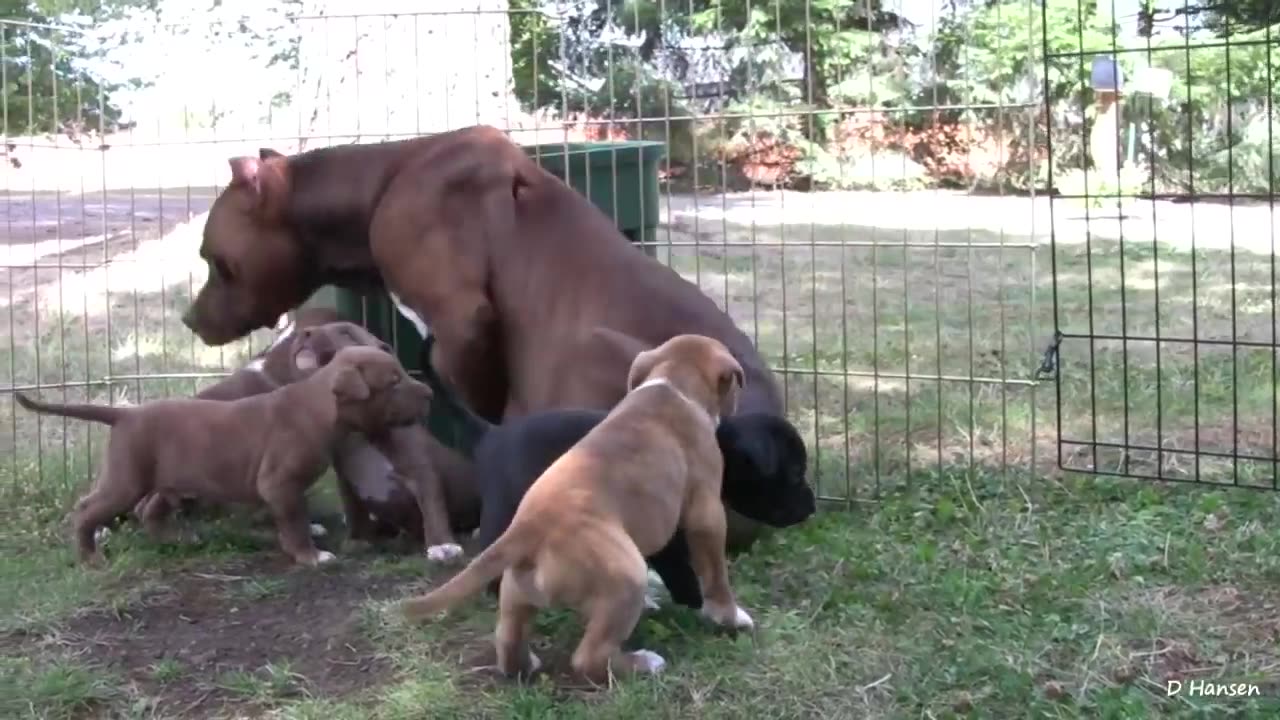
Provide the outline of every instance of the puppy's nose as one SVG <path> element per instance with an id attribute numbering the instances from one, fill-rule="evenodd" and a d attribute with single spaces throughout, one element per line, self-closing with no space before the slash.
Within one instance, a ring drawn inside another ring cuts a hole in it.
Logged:
<path id="1" fill-rule="evenodd" d="M 181 321 L 184 326 L 193 331 L 195 330 L 194 307 L 190 307 L 181 315 Z"/>

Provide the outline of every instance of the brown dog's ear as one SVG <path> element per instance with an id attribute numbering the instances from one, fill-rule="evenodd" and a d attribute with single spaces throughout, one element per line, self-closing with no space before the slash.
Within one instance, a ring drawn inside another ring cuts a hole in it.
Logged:
<path id="1" fill-rule="evenodd" d="M 229 163 L 232 173 L 232 184 L 245 186 L 252 190 L 257 200 L 257 208 L 265 217 L 275 220 L 283 211 L 288 192 L 287 159 L 284 155 L 277 153 L 261 158 L 256 158 L 249 156 L 241 156 L 230 158 Z"/>
<path id="2" fill-rule="evenodd" d="M 232 175 L 232 184 L 240 184 L 251 188 L 256 193 L 260 192 L 260 174 L 262 163 L 260 159 L 247 156 L 230 157 L 229 163 Z"/>
<path id="3" fill-rule="evenodd" d="M 273 158 L 281 158 L 285 157 L 282 153 L 270 148 L 259 148 L 259 158 L 262 160 L 267 160 Z"/>
<path id="4" fill-rule="evenodd" d="M 628 374 L 627 385 L 628 392 L 632 391 L 645 381 L 652 372 L 659 359 L 658 354 L 653 350 L 647 350 L 638 353 L 632 363 Z"/>
<path id="5" fill-rule="evenodd" d="M 305 373 L 316 370 L 320 365 L 318 356 L 309 348 L 304 347 L 295 354 L 294 359 L 295 368 L 299 371 Z"/>
<path id="6" fill-rule="evenodd" d="M 303 343 L 303 347 L 296 352 L 293 357 L 294 366 L 299 372 L 307 373 L 316 370 L 320 365 L 319 358 L 315 352 L 309 345 L 314 335 L 313 328 L 308 327 L 297 331 L 298 335 L 294 342 Z"/>
<path id="7" fill-rule="evenodd" d="M 731 415 L 736 411 L 738 395 L 745 384 L 744 372 L 739 362 L 731 355 L 726 353 L 719 359 L 716 379 L 721 417 Z"/>
<path id="8" fill-rule="evenodd" d="M 359 370 L 351 366 L 344 366 L 338 370 L 333 381 L 332 388 L 334 395 L 341 400 L 360 401 L 370 398 L 370 390 Z"/>

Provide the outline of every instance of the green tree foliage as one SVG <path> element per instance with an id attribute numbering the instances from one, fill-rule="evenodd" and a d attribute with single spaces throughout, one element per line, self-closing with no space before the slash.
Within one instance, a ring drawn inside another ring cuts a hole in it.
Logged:
<path id="1" fill-rule="evenodd" d="M 1156 172 L 1160 180 L 1174 191 L 1273 193 L 1280 170 L 1280 121 L 1275 117 L 1280 96 L 1276 84 L 1280 76 L 1280 24 L 1244 32 L 1233 32 L 1231 47 L 1210 45 L 1186 47 L 1182 41 L 1161 42 L 1152 54 L 1153 65 L 1169 70 L 1175 78 L 1170 98 L 1154 103 L 1137 105 L 1135 112 L 1150 120 L 1150 136 L 1147 141 L 1157 156 Z"/>
<path id="2" fill-rule="evenodd" d="M 1051 142 L 1056 171 L 1085 167 L 1095 99 L 1089 81 L 1092 58 L 1128 43 L 1108 21 L 1098 17 L 1093 0 L 954 0 L 944 4 L 932 38 L 915 38 L 908 23 L 872 0 L 591 0 L 559 5 L 568 14 L 554 20 L 537 12 L 548 5 L 541 0 L 513 0 L 512 45 L 518 95 L 525 104 L 586 111 L 599 116 L 659 117 L 672 113 L 671 100 L 697 74 L 694 61 L 681 50 L 692 39 L 723 46 L 726 110 L 752 114 L 751 125 L 782 137 L 811 158 L 826 151 L 841 153 L 830 123 L 843 117 L 841 112 L 821 112 L 798 121 L 805 110 L 896 109 L 886 116 L 904 132 L 919 132 L 939 123 L 979 126 L 1005 143 L 1010 162 L 1029 169 Z M 1137 145 L 1160 189 L 1267 191 L 1274 187 L 1277 126 L 1274 117 L 1276 77 L 1280 77 L 1280 5 L 1270 0 L 1195 0 L 1170 6 L 1149 2 L 1157 23 L 1175 21 L 1232 38 L 1232 48 L 1209 47 L 1202 35 L 1157 38 L 1150 54 L 1123 52 L 1115 54 L 1127 78 L 1146 63 L 1173 72 L 1173 96 L 1159 100 L 1132 94 L 1124 101 L 1125 119 L 1139 126 Z M 744 122 L 700 122 L 700 133 L 733 136 Z M 632 39 L 632 45 L 611 47 L 602 38 L 611 27 Z M 801 78 L 784 74 L 789 56 L 801 57 Z M 1036 179 L 1005 177 L 1019 185 Z"/>
<path id="3" fill-rule="evenodd" d="M 0 0 L 0 49 L 3 53 L 3 130 L 8 135 L 47 133 L 65 133 L 73 135 L 89 130 L 113 130 L 120 119 L 120 110 L 111 101 L 111 95 L 118 87 L 106 85 L 90 74 L 84 67 L 85 60 L 102 57 L 112 48 L 132 39 L 124 36 L 101 44 L 87 42 L 82 31 L 96 23 L 119 17 L 126 12 L 137 9 L 155 9 L 155 0 L 115 0 L 108 2 L 85 0 Z"/>
<path id="4" fill-rule="evenodd" d="M 679 2 L 591 0 L 575 7 L 557 28 L 544 17 L 530 11 L 544 5 L 538 0 L 513 0 L 512 43 L 518 97 L 533 105 L 533 97 L 560 100 L 611 70 L 615 73 L 608 94 L 615 98 L 637 97 L 664 95 L 661 80 L 649 69 L 660 56 L 677 83 L 685 80 L 690 64 L 679 48 L 681 41 L 693 37 L 716 37 L 722 44 L 726 56 L 738 58 L 729 69 L 728 98 L 735 102 L 762 95 L 788 101 L 796 99 L 815 107 L 828 107 L 833 102 L 886 103 L 903 96 L 902 77 L 894 77 L 894 69 L 901 66 L 884 37 L 885 31 L 903 26 L 905 21 L 868 0 L 694 0 Z M 780 73 L 781 56 L 770 51 L 775 44 L 801 56 L 804 72 L 798 93 Z M 638 49 L 612 50 L 598 39 L 611 26 L 639 40 Z M 627 87 L 617 79 L 620 73 L 644 87 Z M 582 106 L 590 108 L 592 92 L 587 91 Z M 824 129 L 821 122 L 812 132 L 820 135 Z M 550 67 L 560 61 L 563 52 L 562 70 Z"/>

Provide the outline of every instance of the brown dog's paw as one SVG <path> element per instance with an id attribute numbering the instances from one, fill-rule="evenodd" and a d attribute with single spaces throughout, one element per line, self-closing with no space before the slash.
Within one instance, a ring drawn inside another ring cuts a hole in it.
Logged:
<path id="1" fill-rule="evenodd" d="M 736 605 L 728 606 L 718 606 L 711 603 L 705 603 L 701 613 L 716 624 L 734 630 L 754 630 L 754 622 L 750 615 L 741 607 Z"/>
<path id="2" fill-rule="evenodd" d="M 665 667 L 666 661 L 662 656 L 652 651 L 641 649 L 629 653 L 629 658 L 632 662 L 632 668 L 633 672 L 655 674 L 659 672 Z"/>
<path id="3" fill-rule="evenodd" d="M 439 563 L 446 563 L 462 557 L 463 553 L 463 548 L 459 545 L 455 543 L 441 543 L 443 544 L 434 545 L 427 547 L 425 553 L 429 561 Z"/>
<path id="4" fill-rule="evenodd" d="M 295 559 L 298 564 L 314 567 L 332 562 L 336 560 L 336 555 L 332 552 L 321 550 L 316 550 L 313 554 L 305 555 L 298 555 Z"/>

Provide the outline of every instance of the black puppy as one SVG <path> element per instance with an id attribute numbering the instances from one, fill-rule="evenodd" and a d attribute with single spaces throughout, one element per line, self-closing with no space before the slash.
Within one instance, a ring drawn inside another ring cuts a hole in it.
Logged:
<path id="1" fill-rule="evenodd" d="M 433 411 L 442 411 L 460 424 L 458 442 L 473 449 L 475 476 L 481 485 L 482 508 L 475 553 L 487 548 L 508 528 L 526 491 L 550 465 L 594 428 L 608 413 L 594 410 L 570 409 L 541 412 L 494 426 L 472 412 L 434 371 L 429 360 L 434 337 L 429 334 L 422 349 L 424 381 L 434 390 Z M 725 504 L 748 518 L 779 528 L 801 523 L 815 512 L 815 493 L 806 481 L 807 451 L 795 428 L 784 418 L 766 414 L 742 414 L 723 419 L 717 429 L 717 437 L 726 462 L 721 496 Z M 695 609 L 702 607 L 702 595 L 683 531 L 678 530 L 668 544 L 646 560 L 666 586 L 674 602 Z M 500 581 L 493 582 L 489 589 L 496 591 Z"/>

